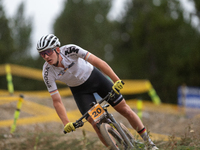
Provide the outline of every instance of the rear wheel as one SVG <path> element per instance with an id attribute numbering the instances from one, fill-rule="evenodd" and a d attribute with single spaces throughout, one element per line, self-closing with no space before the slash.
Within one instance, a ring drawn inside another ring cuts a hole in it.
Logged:
<path id="1" fill-rule="evenodd" d="M 108 145 L 110 150 L 123 150 L 125 149 L 125 145 L 124 141 L 119 132 L 108 124 L 107 123 L 103 123 L 100 127 L 100 131 L 104 139 Z"/>

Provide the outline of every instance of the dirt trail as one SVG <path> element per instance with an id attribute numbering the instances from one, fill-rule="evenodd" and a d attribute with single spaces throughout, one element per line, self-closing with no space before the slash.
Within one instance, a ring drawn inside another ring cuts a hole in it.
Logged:
<path id="1" fill-rule="evenodd" d="M 200 119 L 198 118 L 188 118 L 182 115 L 174 115 L 163 112 L 163 113 L 159 112 L 159 113 L 152 111 L 147 111 L 143 110 L 143 116 L 142 120 L 144 124 L 148 129 L 150 132 L 155 133 L 169 135 L 174 135 L 178 137 L 184 136 L 183 135 L 187 132 L 192 134 L 195 133 L 200 133 Z M 49 122 L 47 123 L 37 123 L 30 125 L 17 126 L 17 128 L 15 134 L 18 135 L 26 135 L 27 133 L 31 133 L 38 132 L 36 133 L 45 132 L 49 132 L 53 133 L 62 134 L 63 125 L 61 123 L 57 122 Z M 16 102 L 11 102 L 13 103 L 9 103 L 1 105 L 0 106 L 0 110 L 1 114 L 0 116 L 0 120 L 13 119 L 14 112 L 16 108 Z M 17 140 L 21 141 L 25 140 L 25 136 L 20 136 L 20 138 L 7 138 L 10 128 L 11 127 L 0 128 L 0 136 L 3 137 L 6 142 L 13 142 Z M 33 102 L 53 108 L 52 102 L 50 98 L 40 99 L 42 98 L 37 98 L 25 97 L 25 99 L 26 99 Z M 69 111 L 77 109 L 76 105 L 73 99 L 73 98 L 70 97 L 62 99 L 67 111 Z M 82 136 L 82 130 L 79 129 L 71 134 L 64 137 L 65 141 L 68 138 L 77 138 L 81 136 Z M 115 112 L 115 113 L 112 114 L 115 116 L 116 120 L 120 120 L 122 122 L 128 127 L 131 127 L 128 123 L 122 116 Z M 23 112 L 23 107 L 22 105 L 22 110 L 19 118 L 23 118 L 32 116 L 34 115 Z M 96 137 L 96 134 L 91 132 L 87 132 L 87 136 L 91 137 Z M 138 110 L 133 110 L 136 111 Z"/>

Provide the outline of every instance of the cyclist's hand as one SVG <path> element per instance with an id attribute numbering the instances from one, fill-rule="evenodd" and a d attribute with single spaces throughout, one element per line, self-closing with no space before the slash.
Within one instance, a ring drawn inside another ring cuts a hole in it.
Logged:
<path id="1" fill-rule="evenodd" d="M 72 131 L 75 131 L 75 128 L 72 122 L 70 122 L 66 124 L 64 128 L 64 132 L 68 133 Z"/>
<path id="2" fill-rule="evenodd" d="M 112 88 L 116 94 L 119 94 L 119 91 L 123 88 L 124 82 L 121 80 L 117 80 L 119 81 L 116 81 L 112 87 Z"/>

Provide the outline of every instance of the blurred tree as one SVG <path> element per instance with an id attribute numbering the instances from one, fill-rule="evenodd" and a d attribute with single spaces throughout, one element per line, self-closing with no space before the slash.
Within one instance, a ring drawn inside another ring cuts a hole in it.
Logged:
<path id="1" fill-rule="evenodd" d="M 113 49 L 111 35 L 112 32 L 115 28 L 115 24 L 108 21 L 107 16 L 111 6 L 111 1 L 109 0 L 68 0 L 65 2 L 65 6 L 59 17 L 56 20 L 56 21 L 54 25 L 54 31 L 56 35 L 60 38 L 61 44 L 76 44 L 82 47 L 83 48 L 88 50 L 102 58 L 104 58 L 108 61 L 111 61 L 113 58 L 112 51 Z"/>
<path id="2" fill-rule="evenodd" d="M 150 0 L 152 1 L 139 0 L 129 1 L 126 17 L 124 17 L 120 28 L 121 40 L 116 47 L 116 50 L 114 56 L 118 58 L 114 60 L 117 65 L 119 59 L 126 58 L 121 64 L 121 66 L 116 68 L 123 78 L 127 78 L 142 79 L 147 78 L 152 82 L 164 102 L 171 102 L 176 103 L 177 87 L 183 83 L 192 84 L 191 77 L 194 80 L 198 80 L 192 74 L 193 68 L 193 59 L 196 55 L 197 43 L 199 39 L 199 34 L 195 28 L 193 28 L 190 21 L 184 19 L 184 15 L 183 10 L 179 2 L 175 0 Z M 123 71 L 119 70 L 123 67 Z"/>
<path id="3" fill-rule="evenodd" d="M 200 17 L 200 1 L 198 0 L 193 0 L 196 10 L 197 16 Z"/>
<path id="4" fill-rule="evenodd" d="M 11 36 L 11 31 L 9 27 L 9 21 L 6 16 L 5 13 L 4 8 L 3 10 L 2 0 L 0 0 L 0 64 L 5 63 L 9 63 L 11 59 L 10 58 L 10 54 L 14 52 L 14 47 L 13 40 Z M 0 82 L 1 88 L 7 88 L 7 85 L 6 78 L 3 76 L 0 77 Z"/>
<path id="5" fill-rule="evenodd" d="M 199 79 L 200 73 L 200 65 L 199 67 L 200 61 L 200 49 L 199 51 L 200 43 L 200 38 L 197 38 L 192 42 L 196 43 L 196 47 L 190 50 L 192 55 L 190 55 L 187 61 L 189 62 L 189 65 L 186 64 L 186 63 L 182 65 L 182 69 L 181 71 L 185 73 L 188 77 L 188 78 L 184 80 L 187 80 L 186 84 L 192 86 L 200 86 L 200 77 Z M 189 13 L 191 23 L 192 25 L 192 20 L 195 20 L 195 22 L 198 22 L 196 26 L 195 24 L 195 28 L 197 28 L 198 32 L 199 35 L 200 31 L 200 1 L 196 0 L 192 0 L 194 1 L 189 1 L 194 3 L 195 9 L 190 15 Z M 196 13 L 193 13 L 194 12 Z M 187 71 L 184 71 L 185 70 Z"/>
<path id="6" fill-rule="evenodd" d="M 107 61 L 121 78 L 140 79 L 148 79 L 152 82 L 162 101 L 167 102 L 176 103 L 176 95 L 177 87 L 183 83 L 196 86 L 200 86 L 200 69 L 199 65 L 200 61 L 200 52 L 198 49 L 200 45 L 200 36 L 198 31 L 192 24 L 191 18 L 186 18 L 183 9 L 178 0 L 152 0 L 148 1 L 142 0 L 128 0 L 125 8 L 126 14 L 122 20 L 118 21 L 110 21 L 106 18 L 112 4 L 110 0 L 66 0 L 64 4 L 64 8 L 54 23 L 54 32 L 59 38 L 62 45 L 67 44 L 76 44 L 88 50 Z M 1 63 L 10 62 L 42 69 L 41 68 L 44 61 L 40 58 L 33 59 L 29 53 L 30 41 L 30 36 L 32 29 L 30 18 L 26 19 L 24 15 L 24 7 L 23 2 L 19 7 L 16 14 L 10 23 L 6 17 L 0 0 L 0 39 L 0 50 Z M 37 83 L 26 79 L 26 85 L 19 84 L 25 82 L 21 79 L 17 79 L 15 87 L 21 90 L 23 85 L 27 90 L 32 89 L 46 88 L 43 82 Z M 199 12 L 199 2 L 194 0 L 196 8 Z"/>
<path id="7" fill-rule="evenodd" d="M 12 55 L 12 61 L 9 62 L 30 67 L 42 69 L 42 64 L 43 66 L 44 60 L 41 58 L 33 58 L 31 55 L 31 43 L 32 23 L 32 17 L 30 17 L 26 18 L 25 13 L 25 6 L 23 2 L 19 5 L 19 6 L 15 14 L 11 20 L 12 38 L 13 36 L 14 41 L 15 51 Z M 14 77 L 13 83 L 14 82 L 15 89 L 22 90 L 37 90 L 46 89 L 46 87 L 43 81 L 37 81 L 29 79 L 27 79 L 19 77 Z"/>
<path id="8" fill-rule="evenodd" d="M 149 79 L 153 84 L 164 102 L 169 102 L 176 103 L 176 95 L 177 87 L 183 83 L 190 85 L 194 85 L 200 84 L 198 67 L 199 57 L 198 47 L 199 33 L 191 24 L 191 18 L 187 19 L 184 16 L 184 11 L 178 0 L 152 0 L 148 1 L 142 0 L 127 1 L 127 6 L 123 9 L 127 11 L 125 16 L 120 22 L 111 22 L 106 19 L 106 17 L 110 9 L 110 1 L 104 0 L 95 0 L 91 1 L 87 0 L 67 0 L 64 9 L 61 14 L 57 19 L 54 25 L 55 34 L 61 39 L 61 43 L 65 44 L 69 43 L 73 43 L 81 46 L 96 54 L 103 59 L 107 60 L 121 78 L 142 79 Z"/>
<path id="9" fill-rule="evenodd" d="M 11 63 L 17 63 L 24 64 L 26 59 L 30 59 L 31 57 L 30 53 L 31 41 L 32 23 L 32 18 L 26 18 L 25 15 L 24 9 L 25 9 L 23 1 L 19 6 L 15 14 L 11 20 L 10 23 L 12 31 L 12 36 L 14 40 L 14 44 L 15 52 L 11 54 L 12 59 Z M 26 65 L 28 65 L 27 62 Z"/>
<path id="10" fill-rule="evenodd" d="M 30 55 L 31 41 L 32 23 L 31 18 L 26 18 L 25 15 L 24 9 L 25 7 L 23 2 L 20 4 L 15 14 L 12 18 L 7 18 L 4 11 L 2 4 L 2 0 L 0 0 L 0 53 L 0 64 L 11 63 L 34 67 L 37 68 L 39 67 L 41 70 L 42 62 L 40 65 L 36 65 L 40 62 L 36 59 L 32 58 L 31 53 Z M 18 90 L 32 90 L 37 89 L 37 90 L 46 88 L 44 83 L 41 81 L 35 81 L 18 77 L 13 76 L 13 78 L 14 88 Z M 7 84 L 6 77 L 1 75 L 0 80 L 1 89 L 7 89 Z"/>
<path id="11" fill-rule="evenodd" d="M 11 35 L 11 29 L 9 27 L 9 21 L 6 16 L 5 13 L 5 12 L 2 5 L 2 0 L 0 0 L 0 64 L 5 63 L 6 63 L 10 62 L 11 58 L 10 59 L 10 54 L 11 54 L 15 51 L 14 46 L 14 42 Z"/>

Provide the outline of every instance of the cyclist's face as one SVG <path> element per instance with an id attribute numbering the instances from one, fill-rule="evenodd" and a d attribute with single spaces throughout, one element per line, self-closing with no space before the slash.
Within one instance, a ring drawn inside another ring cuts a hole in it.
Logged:
<path id="1" fill-rule="evenodd" d="M 52 49 L 48 49 L 44 51 L 40 52 L 40 56 L 44 58 L 45 58 L 45 55 L 51 56 L 53 53 L 55 49 L 54 48 Z"/>
<path id="2" fill-rule="evenodd" d="M 55 49 L 48 49 L 40 53 L 41 57 L 47 62 L 51 65 L 55 64 L 56 62 L 57 64 L 57 53 L 56 54 Z M 59 52 L 58 48 L 57 50 L 56 48 L 57 52 L 58 52 Z"/>

